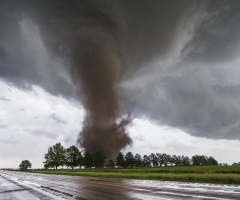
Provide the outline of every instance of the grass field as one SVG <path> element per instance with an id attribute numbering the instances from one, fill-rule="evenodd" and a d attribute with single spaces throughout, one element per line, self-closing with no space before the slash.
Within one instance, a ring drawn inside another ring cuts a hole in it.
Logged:
<path id="1" fill-rule="evenodd" d="M 90 169 L 63 169 L 53 170 L 33 171 L 33 173 L 56 174 L 61 175 L 84 176 L 98 177 L 119 178 L 135 179 L 156 180 L 174 181 L 193 182 L 215 183 L 228 184 L 240 184 L 240 165 L 236 166 L 200 166 L 178 167 L 168 167 L 146 168 L 130 168 L 120 169 L 116 168 Z"/>

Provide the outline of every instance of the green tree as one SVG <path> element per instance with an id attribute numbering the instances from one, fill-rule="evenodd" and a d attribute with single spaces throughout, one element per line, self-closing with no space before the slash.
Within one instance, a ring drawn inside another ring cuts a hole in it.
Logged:
<path id="1" fill-rule="evenodd" d="M 91 153 L 89 152 L 91 151 L 86 151 L 85 155 L 84 153 L 83 164 L 86 169 L 87 167 L 87 169 L 92 167 L 94 163 L 93 157 Z"/>
<path id="2" fill-rule="evenodd" d="M 164 163 L 164 158 L 162 154 L 161 153 L 157 153 L 157 154 L 159 165 L 161 168 Z"/>
<path id="3" fill-rule="evenodd" d="M 122 152 L 119 152 L 119 153 L 116 159 L 116 164 L 117 166 L 122 168 L 125 167 L 125 158 Z"/>
<path id="4" fill-rule="evenodd" d="M 208 157 L 204 155 L 200 156 L 201 163 L 199 164 L 201 165 L 207 165 L 208 163 L 207 164 L 208 158 Z"/>
<path id="5" fill-rule="evenodd" d="M 23 171 L 27 170 L 27 169 L 32 167 L 32 164 L 27 160 L 23 160 L 19 166 L 19 169 Z"/>
<path id="6" fill-rule="evenodd" d="M 114 168 L 115 166 L 115 165 L 113 161 L 114 160 L 109 160 L 107 163 L 107 167 Z"/>
<path id="7" fill-rule="evenodd" d="M 81 153 L 77 147 L 73 145 L 66 149 L 65 154 L 65 165 L 72 168 L 73 169 L 78 166 L 80 165 L 80 160 L 81 162 L 82 157 Z"/>
<path id="8" fill-rule="evenodd" d="M 96 168 L 100 168 L 104 167 L 105 161 L 107 157 L 103 151 L 104 150 L 100 150 L 100 149 L 95 153 L 93 155 L 94 165 Z"/>
<path id="9" fill-rule="evenodd" d="M 63 146 L 62 147 L 60 142 L 54 145 L 50 147 L 49 147 L 48 151 L 45 155 L 44 167 L 45 166 L 49 167 L 47 168 L 51 168 L 55 167 L 57 170 L 57 167 L 62 166 L 64 166 L 65 162 L 65 150 Z"/>
<path id="10" fill-rule="evenodd" d="M 192 165 L 197 166 L 201 165 L 200 164 L 200 160 L 198 155 L 194 155 L 193 157 L 192 155 Z"/>
<path id="11" fill-rule="evenodd" d="M 135 166 L 138 167 L 142 167 L 143 163 L 141 155 L 137 154 L 135 156 Z"/>
<path id="12" fill-rule="evenodd" d="M 208 157 L 204 155 L 200 156 L 202 155 L 194 155 L 196 156 L 192 156 L 192 161 L 193 165 L 199 166 L 202 165 L 207 165 L 207 163 Z"/>
<path id="13" fill-rule="evenodd" d="M 215 159 L 213 158 L 215 157 L 210 156 L 207 161 L 208 165 L 218 165 L 218 161 Z"/>
<path id="14" fill-rule="evenodd" d="M 165 168 L 167 166 L 168 162 L 168 157 L 166 153 L 163 153 L 162 155 L 163 159 L 164 163 L 163 161 Z"/>
<path id="15" fill-rule="evenodd" d="M 191 164 L 191 159 L 187 156 L 182 155 L 182 165 L 185 166 L 190 166 Z"/>
<path id="16" fill-rule="evenodd" d="M 157 167 L 158 165 L 158 160 L 157 156 L 153 153 L 151 153 L 150 156 L 149 156 L 153 167 Z"/>
<path id="17" fill-rule="evenodd" d="M 172 158 L 172 156 L 171 155 L 167 155 L 166 158 L 167 162 L 167 166 L 169 164 L 171 164 Z"/>
<path id="18" fill-rule="evenodd" d="M 173 156 L 172 155 L 169 162 L 172 167 L 175 162 L 175 160 Z"/>
<path id="19" fill-rule="evenodd" d="M 44 164 L 44 169 L 48 169 L 52 167 L 51 166 L 49 163 L 45 163 L 47 164 Z"/>
<path id="20" fill-rule="evenodd" d="M 143 158 L 143 166 L 146 167 L 150 167 L 151 161 L 149 157 L 150 156 L 144 155 Z"/>
<path id="21" fill-rule="evenodd" d="M 135 162 L 135 160 L 133 154 L 130 152 L 128 152 L 125 156 L 126 166 L 129 167 L 133 167 Z"/>
<path id="22" fill-rule="evenodd" d="M 84 158 L 81 153 L 81 151 L 78 158 L 78 163 L 80 165 L 78 165 L 80 169 L 84 164 Z"/>

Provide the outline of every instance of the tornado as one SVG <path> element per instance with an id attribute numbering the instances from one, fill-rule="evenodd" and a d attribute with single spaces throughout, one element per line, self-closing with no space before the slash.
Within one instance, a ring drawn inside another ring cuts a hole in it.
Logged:
<path id="1" fill-rule="evenodd" d="M 130 114 L 124 106 L 121 100 L 120 90 L 119 86 L 122 80 L 124 73 L 124 69 L 122 47 L 122 27 L 123 22 L 119 8 L 114 1 L 103 0 L 99 1 L 91 0 L 85 1 L 73 0 L 29 1 L 31 0 L 15 1 L 8 2 L 2 2 L 4 16 L 11 19 L 19 29 L 19 36 L 22 32 L 19 24 L 24 23 L 30 25 L 39 32 L 39 36 L 47 53 L 51 60 L 61 60 L 66 69 L 77 94 L 78 99 L 85 109 L 85 115 L 82 128 L 77 138 L 77 143 L 84 149 L 93 153 L 100 149 L 104 151 L 108 158 L 114 160 L 121 149 L 131 144 L 132 141 L 127 132 L 127 128 L 131 125 L 132 120 Z M 62 92 L 69 93 L 63 85 Z M 55 70 L 51 70 L 52 66 L 49 66 L 50 71 L 56 70 L 57 66 L 53 66 Z M 53 84 L 58 84 L 53 79 Z M 58 72 L 62 72 L 60 66 Z M 7 12 L 15 14 L 8 15 Z M 48 86 L 50 89 L 55 87 Z M 52 92 L 58 95 L 58 92 Z"/>
<path id="2" fill-rule="evenodd" d="M 114 160 L 121 149 L 133 143 L 127 132 L 127 128 L 131 125 L 132 120 L 129 112 L 127 111 L 122 103 L 119 91 L 119 86 L 123 72 L 123 66 L 121 54 L 121 42 L 119 35 L 120 28 L 115 20 L 117 17 L 117 9 L 114 11 L 114 4 L 108 1 L 78 1 L 72 0 L 70 1 L 56 1 L 50 6 L 44 5 L 37 21 L 40 28 L 41 36 L 50 54 L 54 56 L 64 58 L 66 67 L 67 67 L 77 90 L 78 96 L 85 110 L 85 117 L 83 123 L 82 129 L 78 135 L 77 142 L 81 147 L 93 153 L 100 149 L 104 151 L 108 158 Z M 41 17 L 45 11 L 45 17 Z"/>
<path id="3" fill-rule="evenodd" d="M 126 131 L 126 129 L 131 123 L 131 119 L 130 115 L 125 113 L 122 107 L 119 92 L 119 88 L 121 65 L 121 61 L 118 55 L 117 49 L 115 49 L 103 43 L 94 41 L 94 39 L 90 38 L 85 47 L 83 52 L 75 52 L 75 54 L 72 58 L 72 73 L 73 79 L 79 90 L 81 96 L 81 101 L 83 104 L 86 112 L 82 130 L 79 134 L 77 142 L 84 148 L 92 152 L 96 152 L 99 148 L 105 152 L 109 159 L 115 159 L 119 151 L 131 143 L 131 140 Z"/>

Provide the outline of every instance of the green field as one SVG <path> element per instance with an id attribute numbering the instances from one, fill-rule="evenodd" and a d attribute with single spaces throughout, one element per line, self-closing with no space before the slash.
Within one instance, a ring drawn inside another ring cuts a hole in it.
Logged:
<path id="1" fill-rule="evenodd" d="M 56 174 L 61 175 L 84 176 L 98 177 L 119 178 L 136 179 L 157 180 L 172 181 L 195 182 L 213 183 L 230 184 L 240 184 L 240 164 L 235 166 L 200 166 L 178 167 L 168 167 L 146 168 L 128 168 L 122 169 L 114 168 L 92 169 L 66 169 L 50 170 L 36 171 L 32 171 L 33 173 Z"/>

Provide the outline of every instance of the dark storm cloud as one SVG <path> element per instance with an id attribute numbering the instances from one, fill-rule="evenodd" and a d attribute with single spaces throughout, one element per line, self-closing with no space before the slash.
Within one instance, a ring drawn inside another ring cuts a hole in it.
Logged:
<path id="1" fill-rule="evenodd" d="M 176 127 L 192 135 L 202 137 L 217 139 L 240 139 L 240 109 L 239 105 L 240 97 L 240 60 L 238 54 L 240 47 L 239 37 L 240 29 L 237 24 L 240 19 L 240 1 L 210 1 L 206 7 L 204 12 L 205 17 L 195 25 L 193 37 L 183 47 L 178 58 L 167 66 L 153 64 L 153 68 L 152 80 L 142 78 L 130 84 L 132 86 L 123 88 L 127 100 L 135 115 L 149 118 L 158 124 Z M 155 75 L 157 71 L 160 75 Z M 182 37 L 177 38 L 179 41 Z M 144 84 L 140 81 L 143 80 Z"/>
<path id="2" fill-rule="evenodd" d="M 4 8 L 4 17 L 9 18 L 2 21 L 3 25 L 6 23 L 9 29 L 14 29 L 14 37 L 18 38 L 16 42 L 9 46 L 11 37 L 6 36 L 1 53 L 3 59 L 2 69 L 5 68 L 2 77 L 8 81 L 16 85 L 15 80 L 19 80 L 17 86 L 21 89 L 31 89 L 32 85 L 39 85 L 52 94 L 67 97 L 76 97 L 72 92 L 75 88 L 83 104 L 86 111 L 86 115 L 83 129 L 79 136 L 78 141 L 81 146 L 92 152 L 96 151 L 100 148 L 103 149 L 110 159 L 113 159 L 122 148 L 131 143 L 131 140 L 125 131 L 125 127 L 131 123 L 129 115 L 126 115 L 120 104 L 118 88 L 121 69 L 121 64 L 120 53 L 118 47 L 118 36 L 117 32 L 119 28 L 115 22 L 116 11 L 114 3 L 109 1 L 61 1 L 43 1 L 39 2 L 35 1 L 15 1 L 14 4 L 3 2 Z M 56 121 L 60 122 L 56 115 L 50 116 Z M 14 11 L 9 15 L 5 11 L 9 9 Z M 13 25 L 7 23 L 8 19 Z M 11 53 L 14 48 L 14 55 Z"/>
<path id="3" fill-rule="evenodd" d="M 37 85 L 54 95 L 61 95 L 67 98 L 71 98 L 74 96 L 74 92 L 71 81 L 65 71 L 59 69 L 63 67 L 61 61 L 52 59 L 48 56 L 40 38 L 38 27 L 32 23 L 31 19 L 24 17 L 23 10 L 25 10 L 30 1 L 13 1 L 0 1 L 0 38 L 1 36 L 0 45 L 0 77 L 8 83 L 22 90 L 32 90 L 32 85 Z"/>
<path id="4" fill-rule="evenodd" d="M 52 118 L 56 123 L 67 124 L 67 121 L 58 116 L 54 113 L 53 112 L 50 116 L 50 118 Z"/>
<path id="5" fill-rule="evenodd" d="M 121 119 L 121 115 L 130 110 L 133 117 L 146 118 L 160 125 L 165 125 L 178 128 L 192 135 L 216 139 L 240 139 L 240 111 L 239 102 L 240 98 L 239 59 L 238 53 L 240 49 L 240 29 L 238 25 L 240 20 L 240 4 L 239 0 L 187 1 L 165 1 L 155 0 L 147 1 L 86 1 L 79 3 L 75 1 L 34 1 L 35 6 L 29 1 L 17 1 L 13 4 L 9 1 L 1 1 L 0 24 L 0 76 L 6 81 L 22 89 L 31 90 L 33 85 L 39 85 L 53 95 L 61 95 L 68 98 L 77 98 L 77 92 L 87 112 L 85 124 L 87 131 L 95 132 L 96 130 L 88 127 L 103 120 L 93 113 L 100 112 L 104 119 Z M 119 96 L 123 96 L 126 109 L 122 109 L 123 105 Z M 105 127 L 101 127 L 100 132 L 105 133 Z M 111 128 L 115 130 L 119 128 L 114 124 Z M 87 132 L 86 137 L 94 138 Z M 97 143 L 97 136 L 92 143 Z M 96 99 L 101 103 L 95 105 Z M 130 139 L 128 139 L 126 144 L 130 144 Z M 89 117 L 94 120 L 87 121 Z M 104 76 L 98 76 L 101 72 Z"/>

